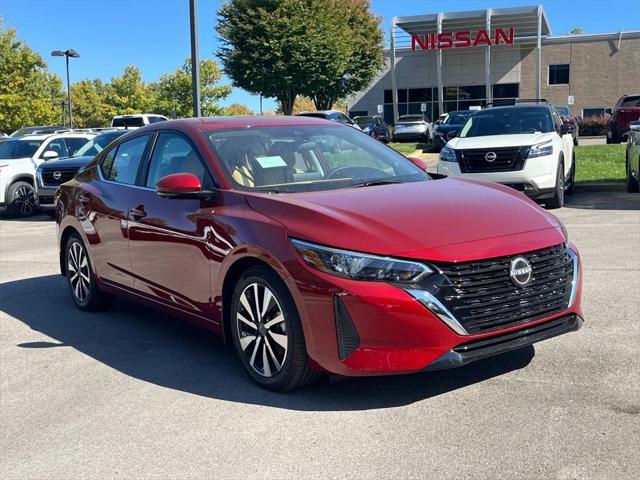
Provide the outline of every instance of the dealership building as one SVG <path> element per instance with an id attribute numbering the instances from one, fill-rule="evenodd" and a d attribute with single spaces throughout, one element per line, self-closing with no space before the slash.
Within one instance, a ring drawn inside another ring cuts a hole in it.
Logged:
<path id="1" fill-rule="evenodd" d="M 571 105 L 574 115 L 584 117 L 603 114 L 607 108 L 612 108 L 622 94 L 640 94 L 640 31 L 622 31 L 610 33 L 572 35 L 552 35 L 551 27 L 542 5 L 394 17 L 391 22 L 389 48 L 385 49 L 385 67 L 367 89 L 347 99 L 350 116 L 382 114 L 387 122 L 392 123 L 399 115 L 424 113 L 431 120 L 441 113 L 489 104 L 513 103 L 515 99 L 544 98 L 556 105 Z"/>

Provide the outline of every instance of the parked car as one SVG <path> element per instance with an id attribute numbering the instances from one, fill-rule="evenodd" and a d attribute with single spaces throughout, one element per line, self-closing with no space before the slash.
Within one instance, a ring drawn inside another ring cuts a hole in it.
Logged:
<path id="1" fill-rule="evenodd" d="M 639 192 L 640 170 L 640 121 L 635 121 L 630 123 L 627 135 L 626 162 L 626 174 L 627 192 Z"/>
<path id="2" fill-rule="evenodd" d="M 459 111 L 453 111 L 448 113 L 442 123 L 436 126 L 433 139 L 435 148 L 439 150 L 451 139 L 455 137 L 462 128 L 470 116 L 476 112 L 468 110 L 461 110 Z"/>
<path id="3" fill-rule="evenodd" d="M 395 124 L 393 130 L 393 137 L 396 142 L 409 141 L 417 141 L 427 143 L 429 143 L 433 140 L 430 133 L 431 129 L 430 123 L 424 115 L 420 114 L 414 115 L 401 115 Z"/>
<path id="4" fill-rule="evenodd" d="M 627 132 L 629 131 L 630 122 L 640 120 L 640 94 L 634 95 L 624 95 L 619 99 L 611 113 L 611 117 L 607 129 L 607 143 L 618 143 L 626 141 Z"/>
<path id="5" fill-rule="evenodd" d="M 385 143 L 391 141 L 390 126 L 378 115 L 373 116 L 357 116 L 352 119 L 363 131 L 363 132 L 376 139 L 385 142 Z"/>
<path id="6" fill-rule="evenodd" d="M 92 138 L 95 134 L 69 132 L 65 133 L 46 135 L 27 135 L 0 143 L 0 211 L 8 211 L 9 214 L 17 216 L 28 216 L 34 213 L 36 209 L 35 182 L 34 178 L 37 166 L 43 162 L 72 154 Z"/>
<path id="7" fill-rule="evenodd" d="M 135 128 L 154 123 L 168 121 L 166 116 L 155 114 L 130 114 L 128 115 L 117 115 L 113 117 L 111 125 L 113 127 L 118 127 Z"/>
<path id="8" fill-rule="evenodd" d="M 76 175 L 78 171 L 86 165 L 110 143 L 128 131 L 124 129 L 118 129 L 104 132 L 98 135 L 93 138 L 69 157 L 57 160 L 52 160 L 41 164 L 37 167 L 36 174 L 36 196 L 38 208 L 52 215 L 55 208 L 54 198 L 57 188 L 63 183 L 71 179 Z"/>
<path id="9" fill-rule="evenodd" d="M 245 370 L 261 387 L 281 391 L 303 386 L 325 371 L 347 376 L 405 373 L 454 367 L 577 329 L 582 325 L 580 304 L 581 278 L 579 256 L 560 221 L 510 188 L 452 177 L 435 179 L 402 155 L 370 137 L 328 121 L 306 117 L 255 117 L 184 119 L 150 125 L 125 134 L 102 151 L 86 168 L 60 187 L 56 211 L 61 272 L 65 276 L 73 302 L 82 310 L 106 308 L 116 294 L 126 296 L 202 325 L 225 337 L 234 347 Z"/>
<path id="10" fill-rule="evenodd" d="M 574 116 L 570 107 L 566 105 L 557 105 L 553 108 L 555 108 L 559 115 L 563 123 L 572 125 L 574 127 L 573 134 L 573 141 L 575 146 L 578 146 L 579 140 L 579 126 L 578 122 L 580 118 Z"/>
<path id="11" fill-rule="evenodd" d="M 56 125 L 52 125 L 48 126 L 37 126 L 25 127 L 17 130 L 11 133 L 10 137 L 16 138 L 35 134 L 42 135 L 56 133 L 61 133 L 70 129 L 64 126 Z"/>
<path id="12" fill-rule="evenodd" d="M 550 208 L 563 207 L 565 193 L 573 193 L 575 174 L 575 154 L 572 134 L 573 126 L 562 122 L 554 108 L 547 104 L 518 104 L 511 106 L 492 107 L 477 112 L 469 118 L 457 137 L 449 141 L 441 151 L 437 167 L 438 174 L 461 176 L 495 182 L 510 186 L 537 200 L 543 201 Z"/>
<path id="13" fill-rule="evenodd" d="M 302 116 L 309 117 L 320 118 L 351 126 L 359 130 L 361 130 L 360 126 L 355 122 L 350 117 L 343 113 L 337 110 L 319 110 L 317 111 L 307 111 L 298 113 L 297 116 Z"/>

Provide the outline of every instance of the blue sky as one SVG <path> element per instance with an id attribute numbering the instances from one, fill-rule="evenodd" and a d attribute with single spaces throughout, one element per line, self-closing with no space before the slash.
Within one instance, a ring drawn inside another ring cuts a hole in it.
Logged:
<path id="1" fill-rule="evenodd" d="M 45 57 L 50 69 L 64 78 L 64 59 L 49 57 L 51 50 L 73 48 L 81 53 L 81 58 L 72 61 L 72 81 L 88 78 L 100 78 L 106 81 L 121 74 L 126 65 L 132 64 L 140 67 L 145 81 L 155 81 L 162 74 L 179 67 L 190 53 L 188 0 L 0 0 L 0 15 L 4 18 L 5 26 L 15 26 L 20 38 Z M 578 25 L 590 34 L 623 30 L 640 30 L 640 0 L 548 0 L 543 4 L 554 34 L 566 33 Z M 372 10 L 382 17 L 382 26 L 387 33 L 392 16 L 503 7 L 535 4 L 535 0 L 450 0 L 446 2 L 430 0 L 372 0 Z M 201 58 L 213 57 L 218 44 L 215 28 L 217 10 L 222 2 L 218 0 L 199 0 L 199 42 Z M 242 102 L 257 112 L 260 98 L 235 88 L 233 93 L 224 103 Z M 264 101 L 264 110 L 275 109 L 275 102 L 268 99 Z"/>

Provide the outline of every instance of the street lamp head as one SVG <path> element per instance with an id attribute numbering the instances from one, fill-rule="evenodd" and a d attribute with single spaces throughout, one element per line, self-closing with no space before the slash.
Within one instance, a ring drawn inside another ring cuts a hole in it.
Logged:
<path id="1" fill-rule="evenodd" d="M 80 57 L 80 54 L 76 51 L 73 49 L 68 49 L 66 52 L 66 53 L 69 57 L 76 58 Z"/>
<path id="2" fill-rule="evenodd" d="M 65 56 L 65 52 L 58 50 L 56 50 L 51 52 L 51 55 L 57 57 L 61 56 Z"/>

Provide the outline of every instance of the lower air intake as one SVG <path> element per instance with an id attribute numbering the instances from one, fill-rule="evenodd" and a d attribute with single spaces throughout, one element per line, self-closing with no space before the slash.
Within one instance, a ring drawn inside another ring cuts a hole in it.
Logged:
<path id="1" fill-rule="evenodd" d="M 343 360 L 356 350 L 360 343 L 359 336 L 348 312 L 344 304 L 340 298 L 334 296 L 334 311 L 335 315 L 339 357 Z"/>

